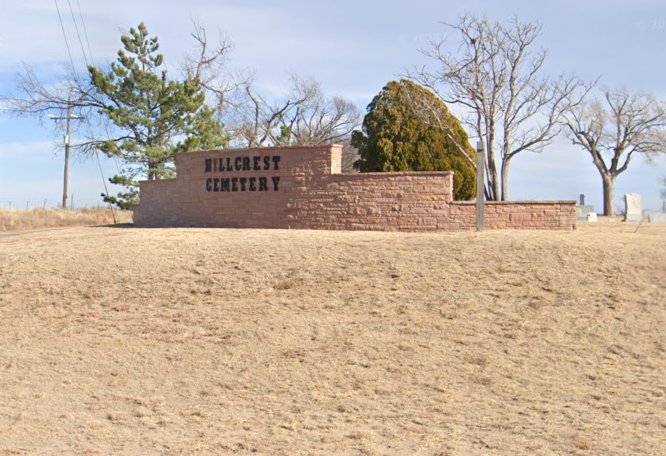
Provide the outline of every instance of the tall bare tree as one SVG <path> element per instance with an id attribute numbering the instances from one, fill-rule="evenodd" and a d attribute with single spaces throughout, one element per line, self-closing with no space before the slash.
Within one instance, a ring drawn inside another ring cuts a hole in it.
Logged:
<path id="1" fill-rule="evenodd" d="M 605 89 L 602 93 L 602 98 L 592 100 L 569 110 L 566 120 L 567 132 L 573 143 L 580 146 L 588 152 L 602 179 L 604 215 L 611 216 L 615 214 L 613 205 L 615 184 L 618 176 L 627 170 L 634 156 L 643 154 L 649 156 L 653 154 L 666 152 L 666 109 L 664 101 L 658 100 L 651 93 L 632 94 L 622 89 L 617 90 Z"/>
<path id="2" fill-rule="evenodd" d="M 231 99 L 230 108 L 224 116 L 225 124 L 231 129 L 232 143 L 244 147 L 257 147 L 273 145 L 315 145 L 337 143 L 348 145 L 351 132 L 360 125 L 361 117 L 358 108 L 350 101 L 341 97 L 326 97 L 318 81 L 293 75 L 291 79 L 291 87 L 287 95 L 279 99 L 273 99 L 260 93 L 251 80 L 245 82 Z"/>
<path id="3" fill-rule="evenodd" d="M 252 79 L 245 81 L 235 93 L 228 109 L 224 115 L 224 120 L 231 132 L 232 143 L 240 147 L 259 147 L 271 145 L 280 145 L 288 142 L 283 136 L 288 136 L 281 127 L 290 111 L 304 103 L 312 97 L 313 89 L 310 85 L 296 83 L 297 79 L 292 76 L 292 89 L 288 95 L 281 99 L 271 99 L 257 89 Z"/>
<path id="4" fill-rule="evenodd" d="M 248 76 L 230 71 L 228 63 L 232 45 L 231 41 L 220 32 L 216 42 L 211 43 L 206 29 L 199 22 L 193 22 L 193 30 L 191 36 L 196 44 L 192 52 L 184 56 L 180 66 L 181 72 L 187 80 L 198 81 L 206 93 L 209 106 L 219 115 L 228 108 L 232 94 L 241 86 L 249 80 Z"/>
<path id="5" fill-rule="evenodd" d="M 307 92 L 312 96 L 298 105 L 284 118 L 280 128 L 284 136 L 290 134 L 289 142 L 294 145 L 303 144 L 313 145 L 332 144 L 339 144 L 343 145 L 342 156 L 342 172 L 355 172 L 353 165 L 358 158 L 358 151 L 351 146 L 351 132 L 360 127 L 362 119 L 361 113 L 353 102 L 340 96 L 326 97 L 320 85 L 315 80 L 305 80 L 296 78 L 293 82 L 297 85 L 306 85 L 312 89 Z"/>
<path id="6" fill-rule="evenodd" d="M 523 151 L 539 152 L 557 136 L 563 114 L 567 109 L 580 103 L 590 87 L 573 76 L 561 75 L 555 79 L 542 74 L 547 51 L 534 48 L 542 26 L 533 22 L 520 22 L 515 16 L 505 24 L 466 14 L 456 24 L 442 23 L 454 36 L 453 42 L 445 39 L 433 42 L 421 52 L 435 61 L 436 69 L 430 70 L 425 66 L 408 71 L 408 76 L 432 90 L 447 103 L 461 105 L 466 112 L 462 119 L 475 136 L 484 140 L 487 155 L 486 166 L 486 197 L 490 200 L 507 200 L 509 195 L 508 180 L 511 160 Z"/>
<path id="7" fill-rule="evenodd" d="M 18 117 L 32 117 L 41 122 L 48 119 L 47 115 L 55 119 L 56 132 L 61 132 L 65 131 L 65 120 L 67 116 L 68 108 L 78 118 L 83 120 L 74 124 L 72 133 L 80 131 L 87 131 L 91 125 L 97 125 L 100 120 L 97 114 L 97 110 L 103 107 L 103 103 L 87 76 L 82 73 L 75 73 L 73 69 L 67 69 L 56 81 L 46 84 L 42 82 L 32 67 L 24 64 L 22 69 L 16 76 L 16 86 L 13 93 L 0 94 L 0 100 L 3 105 L 4 110 Z M 78 142 L 72 145 L 73 150 L 78 154 L 83 155 L 94 150 L 95 141 L 91 136 L 88 141 Z"/>
<path id="8" fill-rule="evenodd" d="M 311 87 L 310 98 L 295 107 L 283 120 L 282 126 L 288 128 L 291 132 L 293 137 L 292 144 L 309 144 L 313 145 L 343 142 L 348 139 L 354 129 L 358 127 L 361 121 L 361 115 L 359 110 L 350 100 L 337 96 L 330 98 L 326 98 L 319 84 L 315 82 L 296 81 L 301 84 L 306 83 Z"/>

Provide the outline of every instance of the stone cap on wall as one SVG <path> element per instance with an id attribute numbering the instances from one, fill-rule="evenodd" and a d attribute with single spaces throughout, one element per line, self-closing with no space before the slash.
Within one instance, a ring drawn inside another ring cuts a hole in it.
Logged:
<path id="1" fill-rule="evenodd" d="M 536 204 L 543 205 L 551 205 L 572 204 L 574 205 L 578 202 L 575 200 L 537 200 L 539 201 L 531 200 L 511 200 L 509 201 L 485 201 L 484 204 L 501 205 L 523 205 L 528 204 L 532 205 Z M 477 203 L 474 201 L 454 201 L 450 204 L 463 205 L 474 205 Z"/>
<path id="2" fill-rule="evenodd" d="M 279 146 L 263 146 L 240 148 L 228 148 L 220 149 L 200 150 L 188 152 L 179 152 L 179 154 L 198 153 L 223 152 L 241 152 L 261 150 L 261 151 L 280 150 L 291 150 L 306 149 L 310 150 L 315 149 L 340 148 L 344 146 L 340 144 L 326 144 L 322 145 L 301 145 Z"/>
<path id="3" fill-rule="evenodd" d="M 452 175 L 455 173 L 451 171 L 387 171 L 385 172 L 363 172 L 341 173 L 342 176 L 358 176 L 359 178 L 368 177 L 380 177 L 403 176 L 441 176 Z"/>

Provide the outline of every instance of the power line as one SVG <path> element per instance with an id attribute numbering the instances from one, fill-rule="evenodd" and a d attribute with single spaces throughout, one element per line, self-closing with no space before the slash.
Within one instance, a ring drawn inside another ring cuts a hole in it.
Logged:
<path id="1" fill-rule="evenodd" d="M 113 156 L 115 162 L 118 173 L 120 174 L 121 171 L 120 168 L 118 161 L 118 159 L 116 155 Z"/>
<path id="2" fill-rule="evenodd" d="M 54 0 L 58 16 L 66 46 L 69 57 L 70 63 L 72 67 L 73 72 L 75 73 L 76 71 L 67 38 L 66 32 L 64 26 L 59 9 L 59 7 L 57 1 L 58 0 Z"/>
<path id="3" fill-rule="evenodd" d="M 80 44 L 80 45 L 86 66 L 86 68 L 89 64 L 85 49 L 82 41 L 77 23 L 70 0 L 67 0 L 69 6 L 70 12 L 74 25 L 77 37 Z"/>
<path id="4" fill-rule="evenodd" d="M 74 13 L 71 3 L 71 0 L 67 0 L 70 11 L 83 56 L 88 67 L 89 63 Z M 71 65 L 74 72 L 76 71 L 74 65 L 64 26 L 58 5 L 57 0 L 54 0 L 66 45 Z M 79 0 L 77 0 L 77 5 L 79 14 L 90 56 L 90 59 L 93 60 L 93 55 L 84 19 L 82 14 Z M 100 159 L 99 158 L 99 151 L 95 149 L 95 154 L 102 181 L 106 194 L 109 194 Z M 114 221 L 114 224 L 117 223 L 114 210 L 111 203 L 109 201 L 109 206 L 111 209 Z M 68 110 L 68 125 L 70 115 Z M 117 159 L 116 161 L 116 166 L 118 167 Z M 63 198 L 63 207 L 65 204 Z"/>
<path id="5" fill-rule="evenodd" d="M 91 61 L 94 62 L 94 59 L 89 39 L 86 26 L 81 10 L 81 8 L 79 0 L 77 0 L 77 6 L 84 32 L 84 36 L 86 40 Z"/>

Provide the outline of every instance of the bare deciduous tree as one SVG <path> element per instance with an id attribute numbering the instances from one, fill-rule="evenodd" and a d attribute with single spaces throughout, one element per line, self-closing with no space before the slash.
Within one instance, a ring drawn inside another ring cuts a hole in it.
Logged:
<path id="1" fill-rule="evenodd" d="M 315 81 L 306 81 L 295 78 L 295 84 L 304 84 L 310 88 L 310 98 L 294 108 L 284 120 L 281 128 L 284 133 L 290 132 L 292 136 L 290 143 L 308 145 L 339 144 L 343 145 L 342 158 L 342 172 L 354 172 L 353 164 L 358 158 L 358 151 L 351 146 L 351 133 L 360 126 L 362 119 L 361 113 L 353 102 L 340 96 L 329 98 L 325 96 L 319 84 Z"/>
<path id="2" fill-rule="evenodd" d="M 209 41 L 207 31 L 200 23 L 193 22 L 194 31 L 190 33 L 196 44 L 192 53 L 186 55 L 181 63 L 181 70 L 185 78 L 192 81 L 196 80 L 206 92 L 208 103 L 220 117 L 226 111 L 233 102 L 232 95 L 251 80 L 250 76 L 238 73 L 233 73 L 229 70 L 228 61 L 232 45 L 230 41 L 220 33 L 217 42 L 212 46 Z"/>
<path id="3" fill-rule="evenodd" d="M 270 145 L 314 145 L 340 143 L 347 146 L 351 132 L 360 124 L 361 114 L 352 102 L 341 97 L 327 98 L 316 80 L 291 76 L 291 88 L 287 96 L 280 100 L 271 100 L 258 92 L 251 80 L 244 83 L 234 98 L 224 119 L 232 134 L 232 140 L 236 145 L 244 147 L 258 147 Z"/>
<path id="4" fill-rule="evenodd" d="M 342 142 L 348 138 L 353 130 L 360 124 L 361 116 L 357 107 L 350 101 L 341 97 L 326 98 L 318 84 L 313 87 L 312 97 L 296 107 L 285 120 L 283 124 L 291 130 L 294 144 L 308 144 L 315 145 Z"/>
<path id="5" fill-rule="evenodd" d="M 566 122 L 567 132 L 573 143 L 582 147 L 591 155 L 594 164 L 602 178 L 603 192 L 604 215 L 610 216 L 614 215 L 613 199 L 616 180 L 619 175 L 627 170 L 635 154 L 649 155 L 666 152 L 666 109 L 663 101 L 657 100 L 652 94 L 631 94 L 625 90 L 616 90 L 604 89 L 602 100 L 596 99 L 582 104 L 569 110 Z"/>
<path id="6" fill-rule="evenodd" d="M 412 69 L 407 75 L 432 90 L 446 102 L 462 106 L 468 114 L 462 119 L 478 138 L 483 138 L 487 155 L 486 166 L 486 197 L 490 200 L 508 200 L 508 180 L 511 161 L 518 154 L 525 151 L 539 152 L 554 139 L 560 130 L 562 115 L 567 109 L 580 103 L 590 87 L 572 76 L 562 75 L 554 79 L 541 75 L 546 56 L 546 50 L 533 50 L 542 27 L 534 22 L 520 22 L 515 16 L 507 25 L 466 14 L 455 24 L 443 23 L 454 34 L 458 43 L 451 43 L 444 39 L 430 43 L 422 52 L 436 62 L 437 67 L 433 72 L 424 67 Z"/>
<path id="7" fill-rule="evenodd" d="M 249 79 L 242 84 L 235 94 L 228 110 L 224 116 L 225 123 L 231 132 L 232 143 L 240 147 L 260 147 L 270 145 L 281 145 L 286 143 L 281 136 L 283 132 L 281 128 L 289 112 L 311 98 L 311 88 L 303 85 L 296 85 L 289 95 L 281 100 L 271 100 L 259 92 L 254 85 L 253 80 Z"/>
<path id="8" fill-rule="evenodd" d="M 221 36 L 214 48 L 210 46 L 206 30 L 195 22 L 192 35 L 197 45 L 194 53 L 186 57 L 182 67 L 183 73 L 191 80 L 198 80 L 209 96 L 209 104 L 215 107 L 217 114 L 230 133 L 232 144 L 241 147 L 259 147 L 269 145 L 307 144 L 312 145 L 335 143 L 342 143 L 347 151 L 351 131 L 360 124 L 361 116 L 355 105 L 342 97 L 326 98 L 318 82 L 292 75 L 290 92 L 281 99 L 271 99 L 260 92 L 256 86 L 252 75 L 228 72 L 227 64 L 228 54 L 231 46 L 228 40 Z"/>

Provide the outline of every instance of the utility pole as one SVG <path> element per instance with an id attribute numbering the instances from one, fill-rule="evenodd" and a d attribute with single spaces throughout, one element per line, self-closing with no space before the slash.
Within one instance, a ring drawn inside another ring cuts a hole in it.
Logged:
<path id="1" fill-rule="evenodd" d="M 70 142 L 71 122 L 72 119 L 85 119 L 82 116 L 72 115 L 72 108 L 71 97 L 68 96 L 66 117 L 58 116 L 48 116 L 54 120 L 66 120 L 65 149 L 65 160 L 64 169 L 63 188 L 62 207 L 63 209 L 67 208 L 68 183 L 69 175 Z"/>

